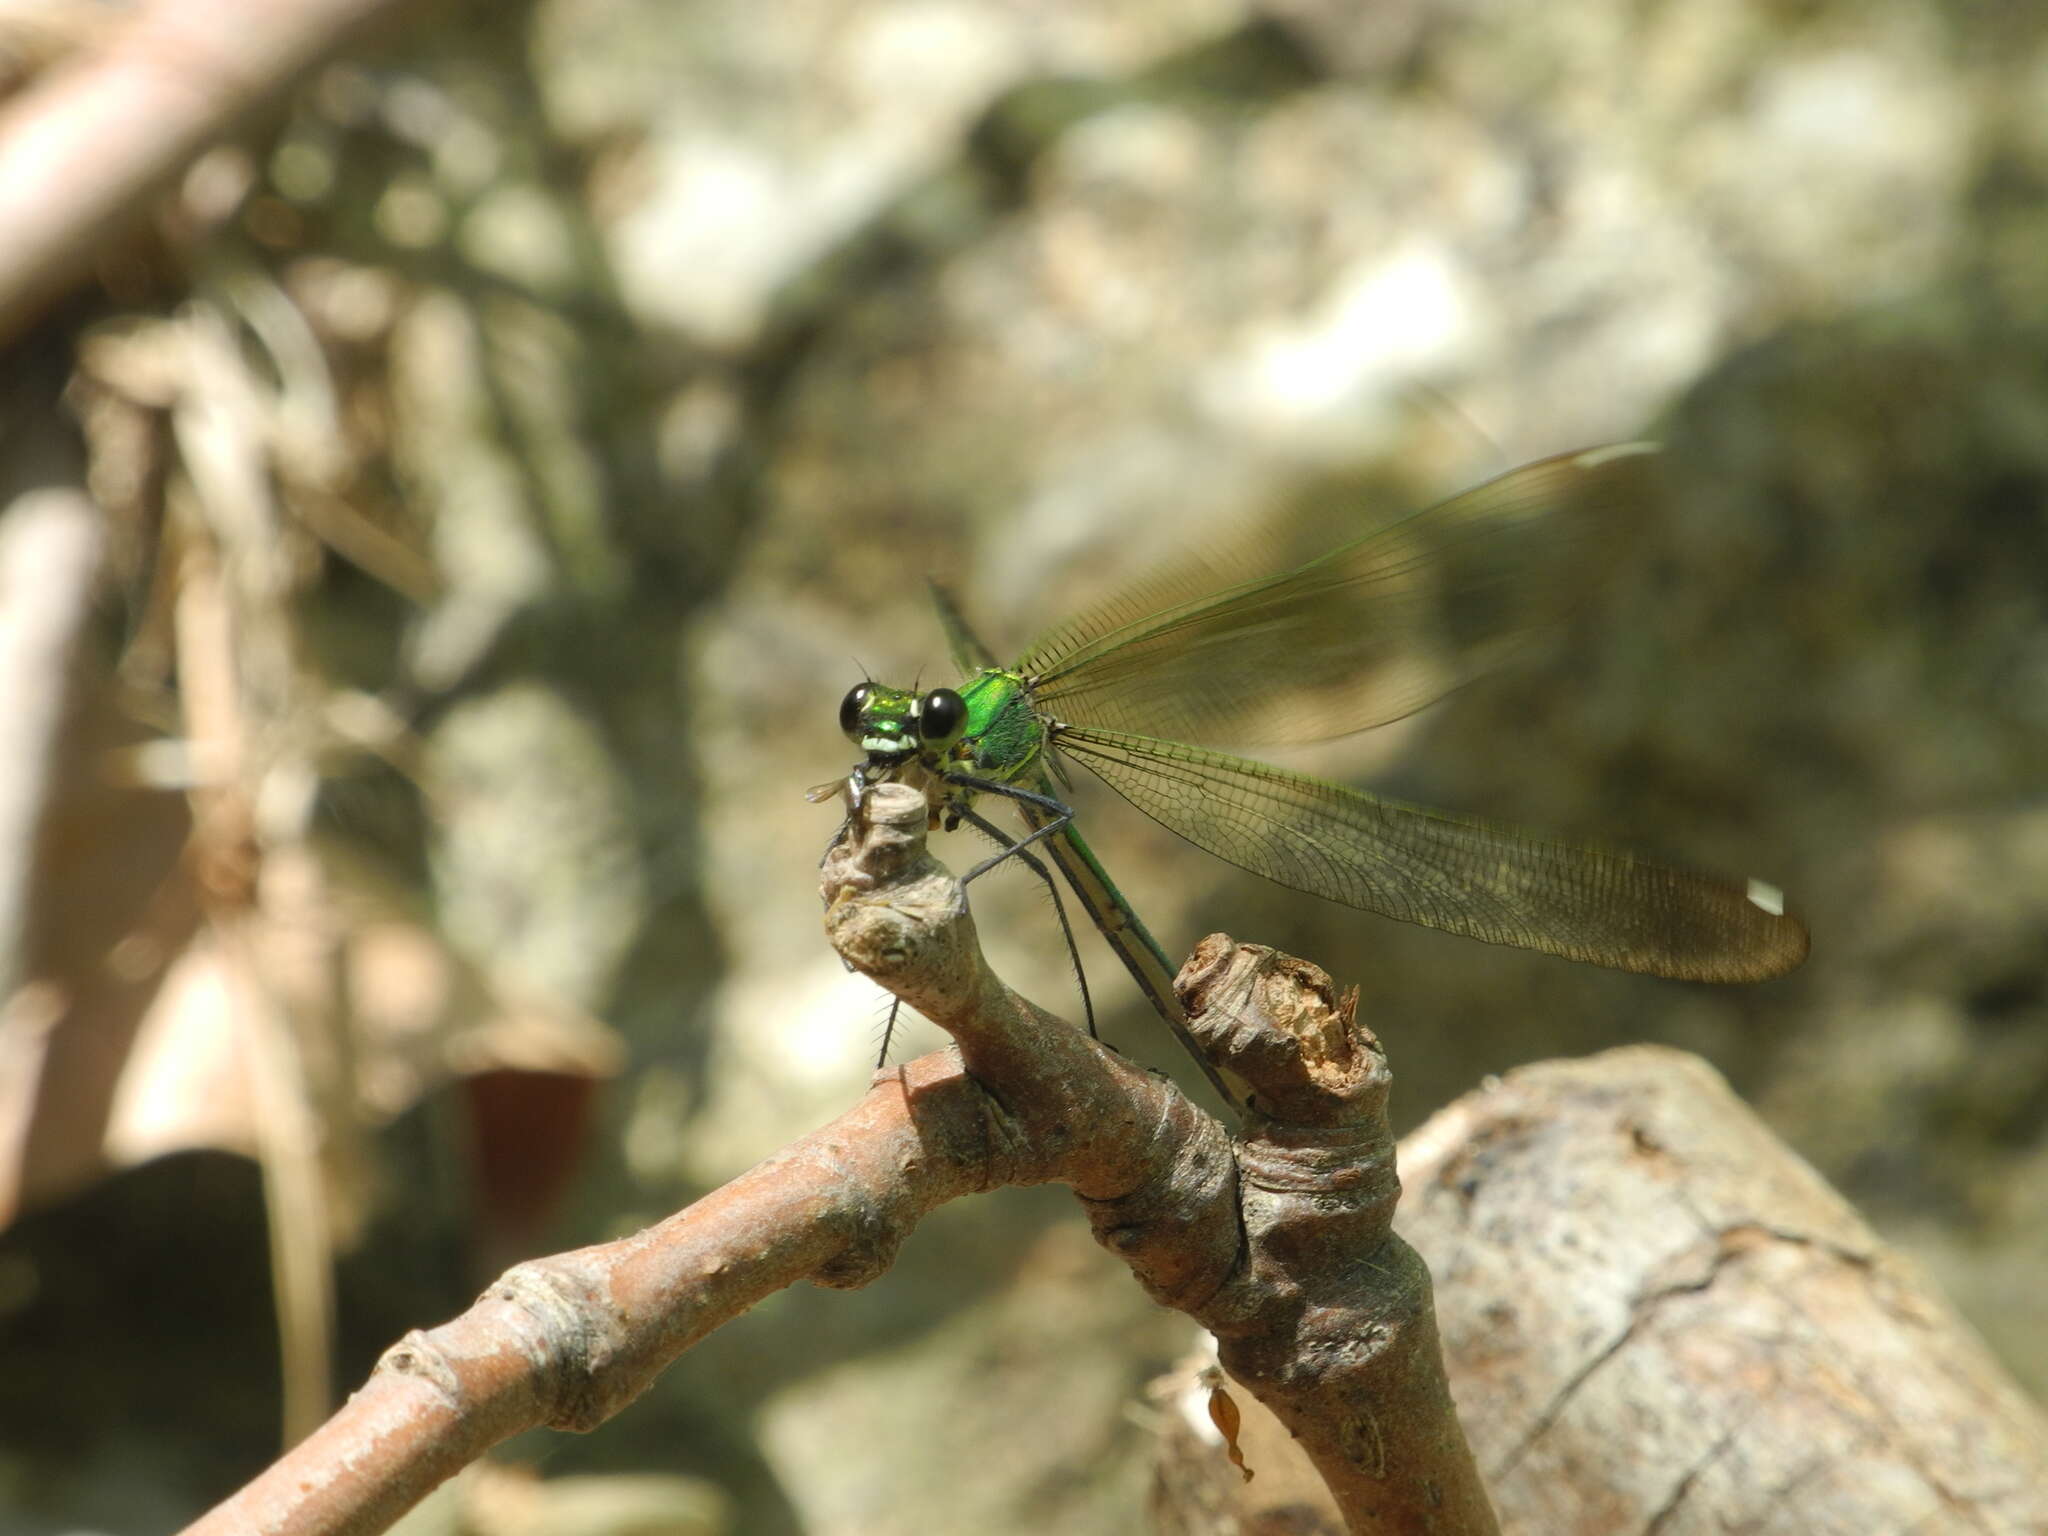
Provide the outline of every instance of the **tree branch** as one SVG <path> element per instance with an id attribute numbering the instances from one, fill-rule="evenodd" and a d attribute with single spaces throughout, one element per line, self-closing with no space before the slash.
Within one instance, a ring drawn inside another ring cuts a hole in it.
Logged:
<path id="1" fill-rule="evenodd" d="M 368 1532 L 381 1530 L 432 1488 L 492 1446 L 530 1427 L 588 1431 L 639 1396 L 676 1356 L 774 1291 L 804 1279 L 839 1288 L 861 1285 L 887 1269 L 899 1242 L 926 1210 L 985 1186 L 991 1141 L 986 1098 L 954 1062 L 936 1054 L 912 1063 L 875 1088 L 853 1110 L 674 1216 L 630 1238 L 515 1266 L 463 1316 L 434 1330 L 410 1334 L 385 1354 L 366 1386 L 317 1432 L 190 1529 L 194 1532 Z"/>
<path id="2" fill-rule="evenodd" d="M 1396 1196 L 1384 1056 L 1316 968 L 1214 935 L 1180 978 L 1196 1038 L 1254 1086 L 1258 1108 L 1239 1143 L 1174 1088 L 1013 993 L 985 965 L 960 885 L 927 854 L 924 798 L 901 785 L 876 787 L 824 867 L 828 933 L 841 954 L 953 1034 L 957 1046 L 880 1077 L 859 1107 L 676 1216 L 630 1239 L 515 1267 L 463 1318 L 394 1346 L 364 1389 L 314 1436 L 193 1528 L 195 1532 L 374 1532 L 490 1445 L 535 1425 L 587 1431 L 630 1402 L 682 1351 L 774 1290 L 799 1280 L 851 1288 L 878 1277 L 922 1214 L 953 1197 L 1010 1183 L 1068 1182 L 1082 1196 L 1095 1232 L 1154 1296 L 1214 1330 L 1227 1368 L 1299 1436 L 1356 1532 L 1490 1532 L 1494 1524 L 1444 1385 L 1427 1274 L 1388 1226 Z"/>

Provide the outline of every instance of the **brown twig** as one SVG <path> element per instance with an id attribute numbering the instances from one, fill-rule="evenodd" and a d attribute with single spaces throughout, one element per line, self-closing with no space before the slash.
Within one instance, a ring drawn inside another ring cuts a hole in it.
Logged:
<path id="1" fill-rule="evenodd" d="M 882 1076 L 859 1107 L 662 1224 L 625 1241 L 517 1266 L 462 1318 L 395 1346 L 360 1393 L 300 1447 L 193 1528 L 193 1532 L 375 1532 L 487 1447 L 534 1425 L 587 1431 L 632 1400 L 684 1349 L 776 1289 L 801 1280 L 851 1287 L 876 1279 L 922 1214 L 951 1198 L 1008 1183 L 1069 1182 L 1085 1200 L 1094 1229 L 1153 1295 L 1214 1329 L 1228 1367 L 1300 1435 L 1357 1532 L 1490 1532 L 1494 1527 L 1442 1382 L 1426 1274 L 1386 1227 L 1396 1191 L 1384 1112 L 1385 1062 L 1315 968 L 1213 936 L 1182 975 L 1196 1036 L 1254 1084 L 1261 1108 L 1240 1145 L 1171 1086 L 1013 994 L 985 965 L 959 884 L 926 854 L 924 799 L 903 786 L 871 789 L 848 837 L 824 865 L 828 931 L 840 953 L 952 1033 L 958 1046 Z"/>
<path id="2" fill-rule="evenodd" d="M 926 1056 L 878 1086 L 852 1111 L 671 1218 L 630 1238 L 516 1266 L 460 1318 L 431 1331 L 414 1333 L 388 1351 L 365 1387 L 311 1437 L 191 1528 L 191 1532 L 362 1533 L 382 1530 L 433 1487 L 495 1444 L 530 1427 L 589 1430 L 641 1394 L 676 1355 L 773 1292 L 801 1280 L 846 1287 L 862 1285 L 886 1269 L 901 1238 L 926 1210 L 983 1186 L 992 1148 L 985 1097 L 952 1060 Z"/>

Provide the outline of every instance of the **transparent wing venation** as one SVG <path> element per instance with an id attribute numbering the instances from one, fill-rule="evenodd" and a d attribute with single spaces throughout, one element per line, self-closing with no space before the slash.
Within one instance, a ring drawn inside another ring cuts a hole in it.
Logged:
<path id="1" fill-rule="evenodd" d="M 1091 727 L 1059 727 L 1058 750 L 1082 762 L 1153 819 L 1215 855 L 1283 885 L 1367 911 L 1481 940 L 1674 979 L 1724 982 L 1761 980 L 1793 968 L 1807 953 L 1807 931 L 1796 917 L 1759 907 L 1744 883 L 1649 862 L 1613 849 L 1543 839 L 1513 828 L 1412 806 L 1203 748 Z"/>
<path id="2" fill-rule="evenodd" d="M 1200 559 L 1188 561 L 1182 574 L 1137 587 L 1041 637 L 1018 664 L 1047 711 L 1070 721 L 1136 734 L 1215 745 L 1283 744 L 1329 739 L 1401 717 L 1499 664 L 1533 636 L 1555 625 L 1594 583 L 1591 569 L 1626 513 L 1649 493 L 1649 444 L 1544 459 L 1369 533 L 1291 571 L 1198 595 L 1192 590 Z"/>

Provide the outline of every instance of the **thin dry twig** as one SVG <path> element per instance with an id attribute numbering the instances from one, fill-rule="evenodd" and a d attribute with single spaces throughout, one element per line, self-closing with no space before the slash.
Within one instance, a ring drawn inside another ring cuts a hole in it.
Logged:
<path id="1" fill-rule="evenodd" d="M 928 856 L 923 797 L 898 785 L 876 788 L 824 869 L 828 931 L 841 954 L 952 1033 L 957 1045 L 880 1077 L 860 1106 L 667 1221 L 624 1241 L 516 1266 L 464 1316 L 389 1350 L 366 1387 L 310 1439 L 193 1528 L 196 1533 L 379 1531 L 437 1483 L 499 1441 L 535 1425 L 587 1431 L 633 1400 L 682 1351 L 771 1292 L 799 1280 L 848 1288 L 879 1277 L 916 1221 L 943 1201 L 1007 1183 L 1068 1182 L 1084 1200 L 1095 1231 L 1152 1294 L 1216 1331 L 1225 1365 L 1300 1437 L 1357 1532 L 1491 1532 L 1495 1527 L 1445 1390 L 1425 1272 L 1387 1226 L 1395 1196 L 1384 1059 L 1314 967 L 1212 935 L 1182 976 L 1196 1037 L 1254 1085 L 1260 1108 L 1238 1142 L 1172 1087 L 1014 994 L 985 965 L 959 883 Z"/>

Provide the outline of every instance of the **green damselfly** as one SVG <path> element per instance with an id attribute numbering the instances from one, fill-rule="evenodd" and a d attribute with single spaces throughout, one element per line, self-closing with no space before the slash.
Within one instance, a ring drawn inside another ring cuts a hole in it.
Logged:
<path id="1" fill-rule="evenodd" d="M 1407 715 L 1503 660 L 1531 636 L 1555 625 L 1646 494 L 1654 444 L 1624 444 L 1539 460 L 1276 575 L 1232 583 L 1195 558 L 1047 632 L 1011 666 L 1000 666 L 940 592 L 939 609 L 964 679 L 958 688 L 903 689 L 865 680 L 844 697 L 839 724 L 864 754 L 845 785 L 852 800 L 877 782 L 904 781 L 926 793 L 934 827 L 970 822 L 1001 846 L 964 879 L 1017 856 L 1060 893 L 1035 851 L 1050 856 L 1145 994 L 1227 1100 L 1241 1099 L 1194 1046 L 1172 987 L 1174 968 L 1081 838 L 1058 786 L 1077 762 L 1173 832 L 1243 869 L 1348 906 L 1490 942 L 1678 980 L 1760 981 L 1792 969 L 1807 955 L 1808 934 L 1775 887 L 1669 867 L 1626 853 L 1396 801 L 1214 750 L 1219 746 L 1299 744 L 1341 736 Z M 1012 839 L 975 811 L 976 798 L 991 795 L 1015 802 L 1030 830 Z"/>

